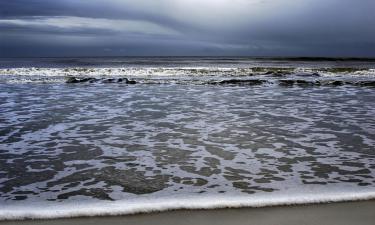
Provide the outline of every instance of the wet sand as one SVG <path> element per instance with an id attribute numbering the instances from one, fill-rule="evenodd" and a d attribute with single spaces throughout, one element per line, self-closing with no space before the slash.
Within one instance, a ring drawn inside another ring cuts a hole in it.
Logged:
<path id="1" fill-rule="evenodd" d="M 144 225 L 148 224 L 159 225 L 222 225 L 226 224 L 235 225 L 243 224 L 266 225 L 355 225 L 375 225 L 375 200 L 371 201 L 338 203 L 294 206 L 286 206 L 258 208 L 224 209 L 210 210 L 182 210 L 157 213 L 132 215 L 113 217 L 95 217 L 67 219 L 45 220 L 7 221 L 0 222 L 1 225 L 24 225 L 28 224 L 35 225 L 93 225 L 106 224 L 117 225 L 121 224 L 130 225 Z"/>

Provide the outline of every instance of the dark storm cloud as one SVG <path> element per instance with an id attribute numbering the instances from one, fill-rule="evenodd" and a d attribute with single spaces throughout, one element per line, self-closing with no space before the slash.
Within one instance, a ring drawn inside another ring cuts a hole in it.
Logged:
<path id="1" fill-rule="evenodd" d="M 41 56 L 94 55 L 251 55 L 274 56 L 344 56 L 375 57 L 375 13 L 375 0 L 286 0 L 282 1 L 272 0 L 157 0 L 153 1 L 143 0 L 30 0 L 0 0 L 0 56 Z"/>
<path id="2" fill-rule="evenodd" d="M 194 29 L 192 26 L 164 15 L 162 12 L 156 12 L 152 10 L 145 10 L 139 7 L 129 7 L 132 5 L 138 5 L 130 2 L 138 2 L 137 1 L 121 0 L 116 1 L 110 0 L 89 0 L 91 1 L 83 0 L 14 0 L 12 1 L 0 0 L 0 19 L 27 18 L 34 16 L 67 16 L 96 18 L 119 19 L 142 20 L 149 21 L 182 30 Z M 162 3 L 167 1 L 161 0 Z M 117 2 L 117 4 L 113 4 L 113 2 Z"/>
<path id="3" fill-rule="evenodd" d="M 18 0 L 12 1 L 2 0 L 0 3 L 0 18 L 9 18 L 16 17 L 14 18 L 25 16 L 51 15 L 58 14 L 56 13 L 61 13 L 61 2 L 57 1 L 53 2 L 52 1 L 38 0 Z"/>

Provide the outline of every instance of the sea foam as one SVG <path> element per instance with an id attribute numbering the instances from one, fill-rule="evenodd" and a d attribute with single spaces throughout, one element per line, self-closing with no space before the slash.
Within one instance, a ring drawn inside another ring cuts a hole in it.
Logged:
<path id="1" fill-rule="evenodd" d="M 360 191 L 355 190 L 340 192 L 334 192 L 325 190 L 306 192 L 295 192 L 291 191 L 290 193 L 281 195 L 276 193 L 264 194 L 260 194 L 252 196 L 195 196 L 175 197 L 161 198 L 145 198 L 141 197 L 131 200 L 120 200 L 112 202 L 104 201 L 94 203 L 90 202 L 50 203 L 38 203 L 30 205 L 20 204 L 6 205 L 0 206 L 0 220 L 46 219 L 82 217 L 103 216 L 116 216 L 143 213 L 161 212 L 165 211 L 187 209 L 185 210 L 202 209 L 215 209 L 253 207 L 251 208 L 261 207 L 300 205 L 308 204 L 327 203 L 351 201 L 368 200 L 375 199 L 375 190 L 368 189 Z"/>
<path id="2" fill-rule="evenodd" d="M 240 76 L 257 75 L 275 73 L 277 72 L 290 74 L 307 73 L 318 73 L 322 75 L 342 75 L 375 76 L 375 69 L 345 68 L 342 69 L 338 68 L 308 68 L 302 67 L 292 68 L 284 67 L 286 68 L 264 67 L 143 67 L 141 68 L 133 67 L 115 68 L 117 67 L 99 68 L 47 68 L 26 67 L 22 68 L 16 68 L 0 69 L 0 75 L 36 76 L 52 77 L 61 76 L 65 77 L 68 76 L 142 76 L 200 76 L 204 75 L 211 76 Z"/>

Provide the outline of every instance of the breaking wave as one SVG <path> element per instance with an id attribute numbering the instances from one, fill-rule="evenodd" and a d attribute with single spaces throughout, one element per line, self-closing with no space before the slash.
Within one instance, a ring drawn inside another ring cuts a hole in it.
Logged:
<path id="1" fill-rule="evenodd" d="M 0 69 L 0 75 L 7 75 L 32 76 L 200 76 L 204 75 L 215 76 L 247 76 L 252 75 L 289 74 L 318 74 L 323 76 L 336 75 L 364 75 L 375 76 L 375 69 L 347 68 L 287 68 L 265 67 L 237 68 L 202 67 L 168 68 L 159 67 L 151 68 L 147 67 L 137 68 L 38 68 L 32 67 L 30 68 L 20 68 Z"/>
<path id="2" fill-rule="evenodd" d="M 321 190 L 301 193 L 273 194 L 271 193 L 248 197 L 249 196 L 239 196 L 225 197 L 221 196 L 191 197 L 191 196 L 176 198 L 171 197 L 162 199 L 140 198 L 132 200 L 120 200 L 112 202 L 108 201 L 103 202 L 76 202 L 56 204 L 57 203 L 49 203 L 26 205 L 20 204 L 16 205 L 0 206 L 0 220 L 46 219 L 82 217 L 103 216 L 115 216 L 145 213 L 160 212 L 173 210 L 192 209 L 211 209 L 238 208 L 249 207 L 253 208 L 273 206 L 281 206 L 338 202 L 368 200 L 375 199 L 375 192 L 370 190 L 364 191 L 353 190 L 346 192 L 332 192 Z"/>
<path id="3" fill-rule="evenodd" d="M 84 78 L 84 77 L 105 79 L 106 78 L 127 77 L 137 79 L 143 83 L 208 83 L 213 80 L 216 81 L 228 78 L 235 78 L 244 79 L 250 77 L 261 77 L 264 79 L 271 80 L 275 78 L 293 78 L 295 77 L 314 78 L 318 77 L 322 79 L 332 78 L 355 79 L 371 79 L 375 78 L 375 69 L 347 68 L 309 68 L 299 67 L 295 68 L 259 67 L 244 68 L 216 67 L 177 67 L 173 68 L 167 67 L 156 67 L 152 68 L 148 67 L 120 68 L 39 68 L 32 67 L 28 68 L 16 68 L 0 69 L 0 82 L 11 83 L 65 83 L 70 77 Z"/>

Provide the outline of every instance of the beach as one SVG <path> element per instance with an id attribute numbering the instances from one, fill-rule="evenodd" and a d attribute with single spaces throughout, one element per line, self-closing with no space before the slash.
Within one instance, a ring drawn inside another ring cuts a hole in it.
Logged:
<path id="1" fill-rule="evenodd" d="M 68 219 L 46 220 L 7 221 L 0 222 L 1 225 L 24 225 L 28 224 L 33 225 L 93 225 L 103 224 L 120 225 L 145 225 L 149 224 L 160 225 L 189 225 L 193 224 L 200 225 L 224 225 L 228 224 L 235 225 L 251 224 L 258 225 L 350 225 L 373 225 L 375 221 L 375 212 L 374 214 L 375 201 L 360 201 L 358 202 L 353 202 L 292 206 L 281 206 L 275 207 L 253 208 L 227 209 L 203 210 L 181 210 L 158 213 L 142 214 L 112 217 L 87 217 Z"/>

